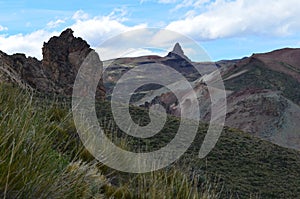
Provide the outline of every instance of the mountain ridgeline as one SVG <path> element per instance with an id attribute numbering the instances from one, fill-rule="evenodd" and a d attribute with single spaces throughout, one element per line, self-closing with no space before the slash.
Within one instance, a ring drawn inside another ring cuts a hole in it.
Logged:
<path id="1" fill-rule="evenodd" d="M 180 44 L 176 43 L 172 51 L 163 57 L 152 55 L 137 57 L 118 58 L 114 60 L 102 61 L 97 57 L 99 69 L 105 68 L 103 75 L 98 85 L 96 97 L 103 100 L 97 101 L 96 108 L 99 119 L 107 126 L 106 130 L 114 126 L 109 99 L 118 80 L 128 71 L 140 65 L 160 65 L 171 67 L 179 72 L 189 81 L 197 96 L 199 102 L 201 123 L 198 134 L 190 149 L 174 165 L 181 167 L 182 171 L 190 170 L 194 173 L 199 173 L 203 175 L 219 176 L 224 185 L 223 197 L 230 195 L 234 198 L 248 198 L 254 195 L 264 198 L 297 198 L 300 194 L 300 55 L 300 49 L 281 49 L 268 53 L 256 54 L 242 59 L 232 60 L 224 60 L 213 63 L 205 62 L 194 62 L 188 58 Z M 39 60 L 20 53 L 8 55 L 0 50 L 0 84 L 11 84 L 22 89 L 34 90 L 45 96 L 58 95 L 70 103 L 72 89 L 78 70 L 86 58 L 91 52 L 95 52 L 85 40 L 74 37 L 72 29 L 67 29 L 58 36 L 53 37 L 42 47 L 43 59 Z M 157 104 L 162 105 L 167 111 L 169 115 L 166 124 L 160 133 L 151 138 L 144 140 L 128 139 L 132 143 L 142 143 L 150 150 L 155 150 L 159 147 L 164 146 L 165 142 L 172 140 L 178 129 L 180 118 L 180 112 L 186 105 L 190 97 L 190 89 L 175 81 L 170 87 L 179 90 L 181 94 L 180 100 L 167 88 L 154 84 L 144 85 L 132 94 L 130 113 L 137 122 L 149 123 L 148 109 Z M 210 106 L 211 102 L 207 83 L 216 79 L 216 73 L 211 68 L 219 69 L 225 86 L 227 97 L 227 110 L 225 126 L 220 139 L 215 147 L 205 160 L 198 159 L 197 155 L 208 127 L 211 116 Z M 117 137 L 125 134 L 115 126 Z M 164 78 L 164 74 L 156 71 L 160 78 Z M 201 67 L 203 74 L 199 74 L 197 68 Z M 68 132 L 76 135 L 76 130 Z M 72 139 L 78 139 L 78 136 L 73 135 Z M 188 161 L 190 165 L 183 164 Z"/>
<path id="2" fill-rule="evenodd" d="M 80 38 L 74 38 L 72 29 L 67 29 L 61 33 L 59 37 L 53 37 L 46 43 L 44 43 L 43 49 L 43 58 L 41 62 L 35 58 L 29 57 L 27 59 L 26 55 L 18 53 L 10 56 L 0 51 L 0 81 L 12 82 L 21 86 L 36 90 L 48 94 L 55 94 L 65 96 L 72 96 L 72 89 L 78 70 L 85 59 L 92 50 L 87 42 Z M 103 99 L 105 96 L 105 89 L 101 78 L 97 91 L 97 97 Z M 102 63 L 99 58 L 99 69 L 102 70 Z"/>

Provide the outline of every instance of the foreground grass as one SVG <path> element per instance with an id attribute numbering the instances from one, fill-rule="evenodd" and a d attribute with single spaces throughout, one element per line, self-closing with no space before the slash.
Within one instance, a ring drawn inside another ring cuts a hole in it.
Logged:
<path id="1" fill-rule="evenodd" d="M 9 86 L 1 85 L 0 92 L 0 111 L 1 109 L 0 123 L 0 195 L 4 198 L 72 198 L 88 196 L 88 190 L 90 185 L 87 182 L 87 177 L 95 165 L 89 164 L 80 167 L 87 169 L 79 169 L 75 172 L 71 168 L 75 163 L 71 162 L 70 157 L 59 152 L 53 148 L 53 137 L 55 130 L 48 111 L 34 106 L 34 102 L 27 90 L 22 92 Z M 100 171 L 94 174 L 101 177 Z M 96 186 L 102 186 L 100 183 Z"/>
<path id="2" fill-rule="evenodd" d="M 98 162 L 84 149 L 77 136 L 69 109 L 69 100 L 63 99 L 57 103 L 52 100 L 33 97 L 32 93 L 20 90 L 11 86 L 0 84 L 0 197 L 9 198 L 162 198 L 298 198 L 300 194 L 300 153 L 294 150 L 286 149 L 254 137 L 234 129 L 225 128 L 216 146 L 204 160 L 197 157 L 203 139 L 206 134 L 207 125 L 201 124 L 195 140 L 187 152 L 176 162 L 166 169 L 141 175 L 123 173 L 111 170 Z M 135 139 L 124 135 L 113 122 L 109 102 L 96 103 L 98 117 L 107 134 L 114 142 L 132 150 L 145 151 L 153 151 L 160 148 L 174 138 L 180 122 L 176 117 L 169 117 L 162 131 L 153 137 L 145 139 Z M 150 121 L 146 110 L 131 107 L 132 119 L 144 125 Z"/>
<path id="3" fill-rule="evenodd" d="M 140 175 L 130 175 L 113 172 L 94 160 L 84 148 L 76 137 L 76 131 L 70 115 L 66 109 L 60 108 L 54 103 L 50 102 L 44 103 L 33 98 L 33 94 L 28 91 L 22 91 L 9 85 L 0 84 L 0 197 L 5 198 L 154 198 L 218 198 L 219 195 L 214 186 L 207 184 L 201 185 L 198 180 L 198 176 L 189 176 L 173 168 L 166 171 L 161 171 Z M 117 179 L 127 176 L 122 180 Z M 118 182 L 113 182 L 116 177 Z"/>

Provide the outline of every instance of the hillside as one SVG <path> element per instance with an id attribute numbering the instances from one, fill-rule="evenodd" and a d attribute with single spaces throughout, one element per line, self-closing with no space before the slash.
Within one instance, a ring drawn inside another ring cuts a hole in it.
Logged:
<path id="1" fill-rule="evenodd" d="M 299 118 L 300 108 L 300 84 L 297 78 L 299 74 L 296 69 L 300 67 L 297 60 L 300 56 L 300 51 L 297 49 L 282 49 L 270 53 L 262 54 L 256 54 L 250 57 L 239 60 L 215 62 L 215 64 L 219 69 L 223 79 L 227 95 L 227 113 L 225 125 L 239 129 L 261 138 L 282 146 L 299 150 L 300 148 Z M 169 86 L 174 89 L 176 89 L 182 93 L 183 98 L 179 99 L 174 98 L 167 88 L 154 89 L 147 93 L 134 104 L 147 107 L 157 103 L 163 104 L 169 111 L 172 106 L 170 114 L 177 115 L 181 107 L 176 105 L 179 101 L 183 102 L 189 99 L 188 93 L 189 89 L 182 87 L 179 81 Z M 191 82 L 199 101 L 201 115 L 200 116 L 202 120 L 208 122 L 210 119 L 210 97 L 206 83 L 215 81 L 217 77 L 217 73 L 211 72 Z M 205 66 L 207 63 L 198 63 L 194 66 Z"/>
<path id="2" fill-rule="evenodd" d="M 201 124 L 199 128 L 198 135 L 188 151 L 174 164 L 182 170 L 188 173 L 192 172 L 200 174 L 204 181 L 208 177 L 219 180 L 223 187 L 222 198 L 226 198 L 232 194 L 234 198 L 249 198 L 250 195 L 255 196 L 259 196 L 262 198 L 297 198 L 299 194 L 300 160 L 300 152 L 295 150 L 287 149 L 255 137 L 236 129 L 226 127 L 223 131 L 217 145 L 205 159 L 198 159 L 199 150 L 208 127 L 206 124 Z M 151 138 L 145 139 L 136 139 L 126 135 L 128 141 L 133 149 L 140 151 L 154 151 L 164 146 L 176 135 L 180 121 L 177 117 L 169 117 L 166 124 L 160 133 Z M 141 125 L 146 125 L 149 121 L 147 110 L 132 107 L 131 114 L 134 121 L 139 121 Z M 111 105 L 100 104 L 97 106 L 99 111 L 98 116 L 101 120 L 102 116 L 107 119 L 112 117 L 109 110 Z M 120 136 L 125 136 L 121 131 L 117 130 Z M 118 129 L 116 126 L 110 123 L 113 126 Z"/>
<path id="3" fill-rule="evenodd" d="M 207 183 L 216 183 L 216 190 L 221 193 L 221 198 L 232 196 L 234 198 L 248 198 L 249 196 L 261 198 L 296 198 L 300 193 L 299 187 L 300 171 L 300 153 L 293 150 L 286 149 L 254 137 L 235 129 L 225 128 L 216 146 L 210 154 L 204 159 L 199 159 L 198 154 L 202 141 L 207 129 L 207 125 L 201 124 L 199 128 L 198 135 L 188 151 L 176 162 L 166 170 L 161 171 L 166 172 L 172 168 L 178 169 L 188 175 L 197 174 L 200 184 Z M 153 151 L 163 146 L 173 138 L 177 131 L 180 120 L 175 117 L 169 117 L 165 126 L 160 133 L 153 137 L 148 139 L 137 139 L 127 136 L 116 127 L 111 119 L 110 104 L 106 102 L 100 102 L 96 105 L 100 123 L 105 127 L 107 135 L 112 138 L 117 145 L 122 144 L 122 139 L 126 138 L 126 148 L 135 151 Z M 76 132 L 72 120 L 68 115 L 65 103 L 55 103 L 54 110 L 51 100 L 44 98 L 38 95 L 39 106 L 43 105 L 43 110 L 47 110 L 50 103 L 49 111 L 54 116 L 51 123 L 51 128 L 55 127 L 48 142 L 54 142 L 53 149 L 63 154 L 67 159 L 63 161 L 73 160 L 68 154 L 73 154 L 77 149 Z M 131 174 L 128 176 L 115 171 L 107 176 L 107 180 L 113 183 L 114 187 L 122 186 L 127 181 L 129 176 L 133 180 L 139 176 L 138 174 Z M 143 124 L 149 122 L 147 110 L 138 108 L 132 107 L 131 112 L 133 119 Z M 106 168 L 100 167 L 103 174 L 112 172 Z M 81 156 L 84 160 L 93 162 L 90 156 Z M 2 93 L 9 96 L 10 94 L 3 92 Z M 153 173 L 157 175 L 160 171 Z M 65 161 L 64 165 L 69 164 Z M 19 101 L 15 101 L 21 105 Z M 13 93 L 11 89 L 8 90 Z"/>
<path id="4" fill-rule="evenodd" d="M 74 37 L 71 30 L 67 29 L 58 37 L 54 37 L 44 44 L 44 57 L 42 61 L 20 54 L 10 55 L 0 52 L 0 143 L 0 196 L 8 198 L 141 198 L 158 198 L 163 195 L 167 198 L 297 198 L 300 194 L 300 176 L 299 97 L 299 81 L 295 72 L 299 68 L 297 64 L 298 50 L 286 49 L 242 59 L 214 63 L 220 70 L 225 83 L 228 105 L 226 124 L 216 146 L 206 158 L 198 159 L 199 150 L 207 131 L 210 117 L 210 100 L 206 81 L 214 81 L 217 73 L 208 70 L 203 76 L 195 72 L 197 67 L 209 68 L 212 63 L 194 63 L 186 57 L 179 44 L 175 44 L 174 50 L 164 57 L 152 56 L 116 59 L 106 72 L 97 89 L 98 93 L 96 108 L 99 123 L 104 129 L 107 136 L 115 144 L 127 150 L 137 152 L 148 152 L 157 150 L 171 141 L 177 133 L 182 118 L 177 117 L 179 108 L 178 99 L 167 90 L 156 85 L 149 85 L 136 92 L 137 96 L 130 109 L 131 118 L 143 127 L 149 123 L 149 107 L 162 102 L 169 114 L 162 130 L 151 138 L 140 139 L 127 135 L 117 127 L 112 115 L 110 102 L 103 100 L 106 88 L 108 96 L 119 77 L 131 68 L 144 64 L 167 65 L 182 73 L 190 82 L 197 95 L 201 110 L 201 120 L 195 140 L 183 156 L 167 168 L 145 174 L 129 174 L 112 170 L 99 162 L 83 147 L 74 124 L 71 109 L 71 89 L 78 69 L 88 52 L 93 51 L 83 39 Z M 179 89 L 182 94 L 183 101 L 189 99 L 188 90 L 177 81 L 170 87 Z M 106 68 L 109 62 L 102 63 L 97 55 L 97 66 Z M 191 125 L 198 125 L 193 121 L 189 121 Z M 77 63 L 75 57 L 81 57 Z"/>

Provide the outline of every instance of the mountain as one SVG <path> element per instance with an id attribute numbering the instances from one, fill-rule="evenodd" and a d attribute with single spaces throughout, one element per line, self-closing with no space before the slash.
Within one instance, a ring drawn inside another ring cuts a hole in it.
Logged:
<path id="1" fill-rule="evenodd" d="M 281 49 L 269 53 L 261 54 L 255 54 L 250 57 L 245 59 L 241 61 L 235 65 L 225 68 L 223 74 L 224 79 L 226 85 L 229 90 L 239 90 L 247 88 L 254 88 L 269 89 L 275 91 L 280 91 L 282 95 L 293 101 L 295 103 L 299 105 L 300 103 L 300 86 L 299 88 L 300 77 L 299 79 L 300 74 L 299 69 L 300 65 L 298 61 L 300 54 L 300 49 Z"/>
<path id="2" fill-rule="evenodd" d="M 114 86 L 121 76 L 129 70 L 137 66 L 148 64 L 147 67 L 151 64 L 162 64 L 173 68 L 185 76 L 191 83 L 198 96 L 200 107 L 201 119 L 207 123 L 210 119 L 210 98 L 208 90 L 205 85 L 205 81 L 213 81 L 215 78 L 215 73 L 207 69 L 203 77 L 197 72 L 196 68 L 206 69 L 213 65 L 219 69 L 224 82 L 227 95 L 227 110 L 226 125 L 235 128 L 240 129 L 253 135 L 280 145 L 286 147 L 300 150 L 300 125 L 299 121 L 300 89 L 299 79 L 300 73 L 300 49 L 293 49 L 289 48 L 277 50 L 268 53 L 254 54 L 250 57 L 234 60 L 225 60 L 214 63 L 198 63 L 190 61 L 184 54 L 180 44 L 176 43 L 172 51 L 168 53 L 165 57 L 153 56 L 147 56 L 132 58 L 122 58 L 112 61 L 105 72 L 104 83 L 110 96 Z M 153 105 L 158 103 L 163 105 L 167 109 L 168 113 L 178 116 L 180 115 L 180 105 L 178 105 L 178 100 L 167 88 L 156 85 L 147 85 L 137 90 L 132 98 L 132 102 L 136 105 L 148 108 Z M 168 87 L 179 90 L 186 99 L 179 99 L 184 102 L 189 96 L 185 94 L 190 91 L 184 88 L 182 82 L 174 81 L 176 82 Z M 164 76 L 168 77 L 168 73 Z"/>
<path id="3" fill-rule="evenodd" d="M 179 59 L 181 58 L 184 59 L 189 62 L 191 62 L 191 60 L 185 55 L 183 50 L 180 44 L 178 43 L 176 43 L 175 46 L 174 46 L 172 51 L 168 53 L 169 54 L 165 57 Z"/>
<path id="4" fill-rule="evenodd" d="M 112 60 L 104 61 L 104 69 L 105 67 L 104 76 L 104 84 L 106 88 L 107 94 L 107 98 L 109 99 L 116 83 L 122 76 L 124 74 L 131 69 L 137 66 L 145 66 L 139 70 L 141 70 L 139 76 L 142 77 L 142 74 L 153 75 L 153 70 L 149 69 L 153 66 L 158 65 L 170 67 L 174 69 L 185 77 L 188 81 L 193 81 L 197 80 L 201 76 L 196 68 L 201 68 L 201 73 L 206 74 L 212 72 L 211 67 L 212 63 L 199 63 L 193 62 L 185 55 L 183 50 L 179 43 L 176 43 L 173 48 L 173 50 L 163 57 L 153 55 L 137 57 L 131 57 L 119 58 Z M 161 88 L 161 86 L 152 84 L 150 85 L 144 86 L 137 90 L 133 99 L 134 102 L 137 101 L 148 92 L 154 90 Z M 162 71 L 156 71 L 155 70 L 156 74 L 161 74 L 163 78 L 172 78 L 172 74 L 167 74 L 166 71 L 160 70 Z"/>
<path id="5" fill-rule="evenodd" d="M 300 150 L 300 125 L 299 121 L 300 115 L 300 92 L 299 71 L 300 65 L 298 61 L 300 58 L 300 49 L 281 49 L 269 53 L 255 54 L 248 58 L 244 58 L 240 60 L 222 61 L 214 63 L 219 67 L 224 83 L 227 95 L 227 112 L 225 125 L 242 130 L 258 137 L 272 142 L 281 146 Z M 183 99 L 176 99 L 172 93 L 165 88 L 160 88 L 145 94 L 144 98 L 134 104 L 149 108 L 151 105 L 159 103 L 163 105 L 169 113 L 179 117 L 181 108 L 190 109 L 182 104 L 178 104 L 178 100 L 183 102 L 189 99 L 189 90 L 186 88 L 182 88 L 181 84 L 178 82 L 168 86 L 174 89 L 180 90 Z M 200 108 L 200 118 L 204 121 L 209 122 L 210 118 L 210 96 L 205 82 L 209 81 L 212 82 L 216 79 L 216 73 L 212 72 L 205 75 L 196 80 L 191 82 L 198 97 Z M 204 65 L 204 63 L 198 63 L 199 66 Z"/>
<path id="6" fill-rule="evenodd" d="M 217 191 L 218 198 L 299 198 L 300 168 L 299 133 L 299 98 L 298 59 L 300 54 L 298 49 L 283 49 L 268 53 L 258 54 L 238 60 L 225 60 L 214 63 L 196 63 L 186 58 L 180 44 L 175 44 L 174 49 L 164 57 L 150 55 L 133 58 L 121 58 L 104 62 L 103 66 L 105 70 L 103 79 L 99 84 L 98 92 L 103 99 L 106 89 L 109 97 L 114 86 L 123 74 L 138 66 L 146 66 L 143 72 L 151 71 L 151 66 L 169 66 L 181 73 L 189 80 L 197 95 L 202 121 L 199 126 L 197 136 L 186 153 L 177 161 L 169 167 L 160 171 L 166 178 L 156 176 L 157 172 L 146 174 L 142 180 L 137 180 L 139 175 L 122 173 L 110 170 L 97 162 L 92 171 L 83 172 L 81 167 L 74 165 L 73 156 L 78 157 L 84 168 L 95 161 L 87 151 L 78 151 L 82 143 L 78 139 L 77 131 L 69 109 L 71 89 L 78 69 L 89 53 L 94 52 L 84 40 L 74 37 L 72 29 L 66 29 L 60 36 L 51 38 L 43 47 L 43 61 L 21 54 L 8 55 L 0 51 L 0 98 L 1 109 L 0 120 L 2 144 L 1 169 L 6 175 L 1 175 L 0 195 L 12 198 L 18 194 L 25 197 L 36 192 L 44 194 L 45 190 L 54 194 L 59 190 L 84 188 L 88 186 L 91 190 L 89 197 L 114 197 L 143 198 L 134 194 L 150 192 L 148 184 L 141 184 L 147 182 L 155 185 L 156 199 L 167 190 L 159 190 L 167 183 L 171 184 L 167 191 L 172 190 L 169 198 L 176 196 L 186 185 L 182 181 L 191 181 L 191 194 L 201 184 L 209 182 L 206 189 L 215 189 L 215 184 L 221 187 Z M 186 102 L 190 97 L 190 90 L 180 81 L 175 81 L 169 87 L 180 91 L 182 99 L 177 99 L 168 89 L 154 84 L 146 86 L 136 92 L 137 98 L 129 110 L 134 121 L 145 127 L 150 121 L 148 108 L 157 103 L 162 104 L 169 113 L 162 130 L 153 137 L 141 139 L 127 135 L 115 125 L 110 102 L 105 100 L 97 100 L 95 109 L 100 123 L 108 137 L 125 148 L 134 151 L 155 151 L 170 142 L 176 134 L 180 126 L 179 109 L 191 109 Z M 215 147 L 204 160 L 198 158 L 199 150 L 207 131 L 210 114 L 210 100 L 207 83 L 216 79 L 216 72 L 208 69 L 213 65 L 219 69 L 223 78 L 227 95 L 227 108 L 226 125 Z M 36 90 L 45 95 L 62 95 L 62 104 L 59 100 L 48 106 L 41 103 L 45 99 L 28 92 L 23 92 L 15 85 L 32 90 Z M 94 173 L 108 174 L 103 187 L 94 187 L 100 182 L 91 180 L 97 178 Z M 167 173 L 171 168 L 177 168 L 186 175 L 182 179 Z M 168 75 L 159 70 L 149 74 L 164 78 Z M 198 66 L 208 70 L 202 75 L 194 72 Z M 96 54 L 96 63 L 101 69 L 102 63 Z M 60 172 L 64 173 L 59 178 L 55 175 Z M 81 183 L 73 183 L 76 177 Z M 174 189 L 174 185 L 179 186 L 179 191 Z M 77 178 L 77 171 L 82 178 Z M 3 83 L 10 82 L 13 86 Z M 146 187 L 141 191 L 141 185 Z M 197 174 L 198 179 L 192 178 Z"/>
<path id="7" fill-rule="evenodd" d="M 283 49 L 277 50 L 267 53 L 257 54 L 254 54 L 252 57 L 257 59 L 261 61 L 265 64 L 265 66 L 272 70 L 286 74 L 291 76 L 295 79 L 299 81 L 300 81 L 300 49 L 294 48 L 287 48 Z"/>
<path id="8" fill-rule="evenodd" d="M 85 59 L 93 51 L 84 39 L 74 37 L 72 29 L 66 29 L 57 37 L 53 37 L 46 43 L 44 43 L 43 49 L 43 60 L 40 61 L 35 58 L 29 57 L 28 58 L 23 54 L 8 55 L 0 51 L 0 81 L 16 83 L 22 87 L 33 89 L 41 92 L 51 94 L 49 93 L 65 96 L 72 96 L 72 89 L 78 70 Z M 103 99 L 105 95 L 105 89 L 101 78 L 97 91 L 98 97 Z M 100 69 L 102 68 L 102 63 L 95 53 L 96 58 Z"/>
<path id="9" fill-rule="evenodd" d="M 299 121 L 300 103 L 300 49 L 286 48 L 267 53 L 256 54 L 239 60 L 226 60 L 213 63 L 202 63 L 192 62 L 185 54 L 180 44 L 176 43 L 171 51 L 164 57 L 150 55 L 140 57 L 120 58 L 104 62 L 104 75 L 98 87 L 97 96 L 103 99 L 105 95 L 109 99 L 115 85 L 122 76 L 128 71 L 138 66 L 143 66 L 141 74 L 153 75 L 159 78 L 171 78 L 173 74 L 167 74 L 163 71 L 151 71 L 152 66 L 164 66 L 171 67 L 180 73 L 190 82 L 197 94 L 200 106 L 200 118 L 205 122 L 210 121 L 210 97 L 205 81 L 214 81 L 216 73 L 210 69 L 212 65 L 220 70 L 224 82 L 227 95 L 227 108 L 226 125 L 249 133 L 258 137 L 282 146 L 300 150 L 300 125 Z M 67 29 L 61 33 L 59 37 L 52 37 L 43 47 L 43 61 L 31 57 L 27 57 L 23 54 L 15 54 L 10 56 L 0 51 L 0 80 L 14 82 L 23 87 L 34 89 L 46 93 L 53 93 L 68 96 L 72 95 L 72 88 L 78 69 L 88 54 L 93 51 L 84 39 L 74 37 L 72 29 Z M 186 105 L 178 104 L 178 99 L 166 88 L 156 84 L 144 85 L 135 91 L 131 101 L 135 105 L 148 108 L 153 105 L 159 103 L 164 106 L 169 114 L 180 116 L 181 108 L 190 109 Z M 183 98 L 179 101 L 189 100 L 188 89 L 175 79 L 169 87 L 180 91 Z M 198 73 L 197 68 L 204 72 L 203 77 Z M 98 57 L 98 63 L 101 68 L 103 64 Z M 135 81 L 143 80 L 143 75 L 136 74 L 141 78 Z"/>

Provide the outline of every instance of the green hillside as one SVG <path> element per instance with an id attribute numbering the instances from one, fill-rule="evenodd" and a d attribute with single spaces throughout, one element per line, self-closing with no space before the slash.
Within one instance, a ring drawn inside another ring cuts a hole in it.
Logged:
<path id="1" fill-rule="evenodd" d="M 234 78 L 225 81 L 225 86 L 227 90 L 240 91 L 248 88 L 263 89 L 268 89 L 276 91 L 281 91 L 284 96 L 289 99 L 295 103 L 299 105 L 300 103 L 300 91 L 299 82 L 295 79 L 289 75 L 272 70 L 268 69 L 264 64 L 264 63 L 257 59 L 253 58 L 250 62 L 240 67 L 236 67 L 236 68 L 228 72 L 223 78 L 224 80 L 232 75 L 237 73 L 242 70 L 247 70 L 247 72 Z"/>
<path id="2" fill-rule="evenodd" d="M 293 150 L 286 149 L 250 136 L 237 130 L 225 128 L 217 145 L 205 159 L 198 159 L 197 155 L 206 132 L 207 124 L 200 124 L 198 135 L 188 151 L 176 162 L 168 168 L 148 174 L 128 174 L 114 171 L 95 161 L 89 153 L 83 149 L 76 133 L 71 114 L 68 110 L 71 100 L 66 98 L 48 97 L 27 91 L 22 91 L 9 85 L 2 85 L 0 87 L 0 186 L 0 196 L 10 198 L 69 198 L 159 198 L 163 195 L 168 198 L 297 198 L 300 194 L 300 153 Z M 100 123 L 104 126 L 107 134 L 117 144 L 134 151 L 153 151 L 168 143 L 176 134 L 180 119 L 173 117 L 169 117 L 162 131 L 150 139 L 137 139 L 126 135 L 118 129 L 111 119 L 110 106 L 109 102 L 98 102 L 96 106 Z M 148 124 L 149 120 L 147 111 L 143 109 L 132 107 L 131 112 L 133 119 L 143 125 Z"/>

